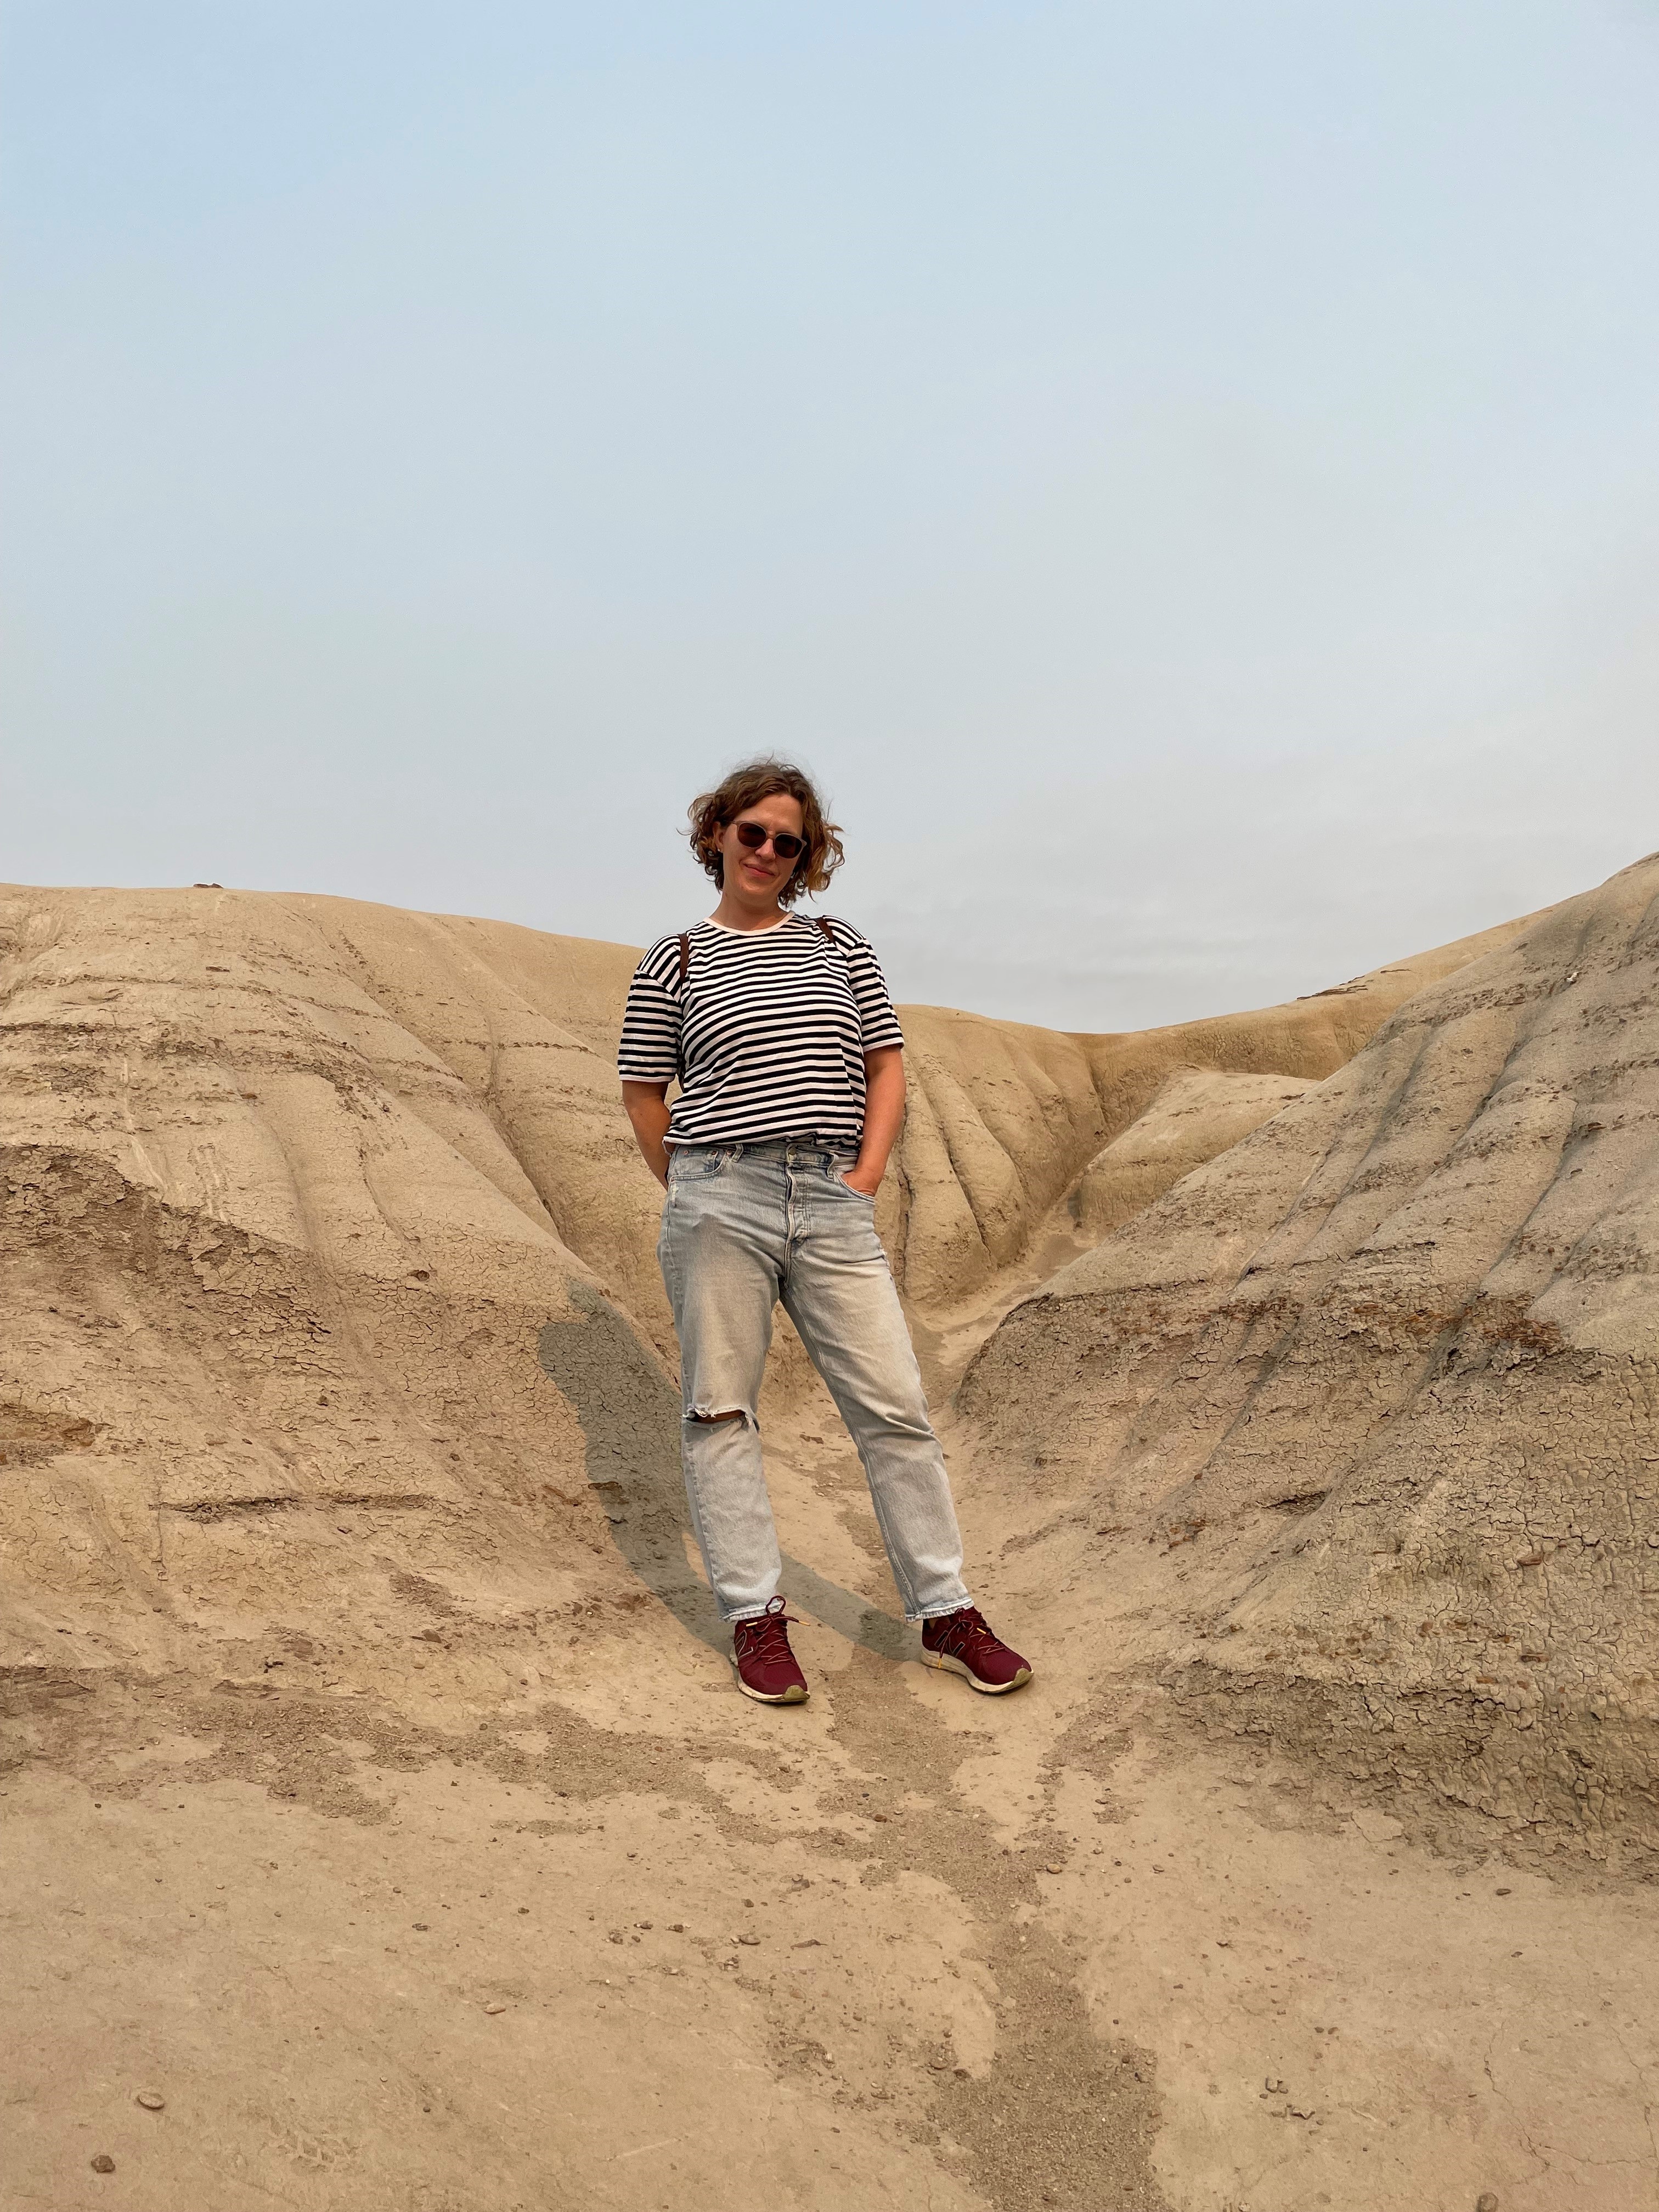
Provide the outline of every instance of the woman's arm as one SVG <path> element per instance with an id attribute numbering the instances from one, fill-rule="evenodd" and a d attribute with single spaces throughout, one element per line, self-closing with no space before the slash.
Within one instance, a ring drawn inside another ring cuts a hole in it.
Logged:
<path id="1" fill-rule="evenodd" d="M 667 1154 L 663 1140 L 670 1123 L 671 1111 L 666 1102 L 667 1084 L 624 1079 L 622 1085 L 623 1101 L 642 1158 L 659 1182 L 666 1188 L 668 1168 Z"/>
<path id="2" fill-rule="evenodd" d="M 879 1186 L 904 1118 L 906 1085 L 902 1047 L 894 1044 L 865 1054 L 866 1094 L 863 1135 L 858 1161 L 844 1177 L 848 1185 L 872 1197 Z"/>

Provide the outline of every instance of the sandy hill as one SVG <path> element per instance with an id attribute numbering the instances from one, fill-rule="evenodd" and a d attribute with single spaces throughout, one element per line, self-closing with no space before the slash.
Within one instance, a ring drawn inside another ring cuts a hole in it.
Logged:
<path id="1" fill-rule="evenodd" d="M 1401 1007 L 1346 1067 L 1183 1180 L 1010 1316 L 975 1362 L 963 1399 L 997 1452 L 1002 1480 L 1025 1471 L 1037 1553 L 1134 1617 L 1141 1656 L 1196 1721 L 1245 1731 L 1348 1779 L 1365 1799 L 1431 1831 L 1456 1808 L 1477 1809 L 1525 1848 L 1572 1841 L 1617 1863 L 1643 1863 L 1659 1841 L 1659 859 L 1563 906 Z"/>
<path id="2" fill-rule="evenodd" d="M 1659 1955 L 1598 1873 L 1641 1842 L 1649 1705 L 1641 1559 L 1650 1223 L 1640 1208 L 1653 943 L 1635 870 L 1589 898 L 1281 1007 L 1132 1036 L 1079 1036 L 910 1007 L 911 1119 L 878 1212 L 941 1401 L 988 1329 L 948 1430 L 979 1587 L 1041 1661 L 1031 1692 L 991 1705 L 914 1665 L 854 1462 L 798 1350 L 784 1341 L 766 1417 L 799 1644 L 817 1689 L 782 1730 L 734 1698 L 684 1528 L 672 1342 L 653 1258 L 658 1200 L 617 1112 L 611 1057 L 631 951 L 465 919 L 239 891 L 0 890 L 0 1667 L 15 2127 L 0 2204 L 260 2207 L 724 2206 L 751 2192 L 805 2208 L 1301 2205 L 1364 2180 L 1364 2203 L 1594 2205 L 1607 2158 L 1636 2165 L 1638 2102 L 1595 2087 L 1647 2033 L 1620 1995 Z M 1524 2011 L 1570 2004 L 1592 2025 L 1568 2064 L 1492 2043 L 1500 1907 L 1419 1943 L 1494 1848 L 1538 1863 L 1486 1891 L 1525 1896 L 1551 1965 L 1507 1966 Z M 1550 2194 L 1501 2121 L 1517 2094 L 1550 2118 Z"/>
<path id="3" fill-rule="evenodd" d="M 569 1520 L 588 1508 L 582 1402 L 549 1383 L 535 1354 L 550 1322 L 606 1336 L 615 1376 L 594 1371 L 586 1395 L 629 1408 L 647 1347 L 672 1363 L 673 1343 L 653 1254 L 659 1198 L 618 1112 L 613 1052 L 634 951 L 461 918 L 412 915 L 343 900 L 204 890 L 176 892 L 15 891 L 0 896 L 5 1187 L 0 1445 L 10 1462 L 61 1470 L 13 1482 L 3 1504 L 16 1634 L 39 1644 L 35 1602 L 95 1598 L 102 1638 L 171 1650 L 181 1601 L 257 1635 L 283 1604 L 352 1611 L 359 1564 L 340 1515 L 441 1516 L 452 1544 L 476 1518 L 529 1514 L 502 1549 L 544 1593 L 583 1589 L 587 1560 Z M 1069 1220 L 1065 1195 L 1123 1183 L 1113 1152 L 1139 1133 L 1134 1189 L 1143 1200 L 1272 1109 L 1281 1094 L 1254 1070 L 1313 1078 L 1335 1067 L 1413 987 L 1482 949 L 1478 939 L 1290 1007 L 1132 1037 L 1073 1037 L 933 1009 L 907 1008 L 915 1089 L 908 1130 L 878 1216 L 911 1300 L 926 1315 L 981 1297 Z M 773 1400 L 813 1401 L 805 1361 L 786 1342 Z M 1196 1115 L 1169 1083 L 1243 1087 Z"/>

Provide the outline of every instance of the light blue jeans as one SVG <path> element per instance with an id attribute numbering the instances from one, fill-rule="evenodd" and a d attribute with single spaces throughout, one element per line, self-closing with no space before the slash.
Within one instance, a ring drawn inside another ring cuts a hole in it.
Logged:
<path id="1" fill-rule="evenodd" d="M 692 1524 L 722 1618 L 732 1622 L 760 1615 L 777 1590 L 782 1563 L 764 1479 L 757 1409 L 776 1303 L 782 1302 L 858 1448 L 906 1617 L 915 1621 L 949 1613 L 971 1601 L 960 1577 L 962 1550 L 947 1475 L 902 1308 L 874 1224 L 874 1204 L 842 1180 L 853 1158 L 797 1139 L 741 1146 L 674 1146 L 658 1251 L 682 1353 L 684 1469 Z"/>

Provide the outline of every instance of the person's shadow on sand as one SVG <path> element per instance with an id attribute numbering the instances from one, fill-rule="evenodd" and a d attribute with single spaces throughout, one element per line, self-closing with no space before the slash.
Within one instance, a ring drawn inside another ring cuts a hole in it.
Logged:
<path id="1" fill-rule="evenodd" d="M 730 1631 L 720 1621 L 711 1595 L 686 1564 L 684 1536 L 690 1527 L 680 1468 L 681 1408 L 678 1395 L 622 1313 L 581 1280 L 572 1279 L 568 1291 L 578 1316 L 544 1324 L 538 1340 L 538 1361 L 577 1412 L 584 1432 L 586 1474 L 604 1502 L 614 1540 L 629 1565 L 688 1632 L 725 1656 L 730 1650 Z M 915 1656 L 915 1633 L 902 1623 L 785 1554 L 782 1584 L 787 1597 L 826 1626 L 886 1660 L 902 1661 Z"/>

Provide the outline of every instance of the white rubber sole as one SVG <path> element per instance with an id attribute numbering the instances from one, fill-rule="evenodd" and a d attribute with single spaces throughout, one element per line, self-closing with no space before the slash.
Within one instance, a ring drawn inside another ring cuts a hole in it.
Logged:
<path id="1" fill-rule="evenodd" d="M 740 1692 L 752 1700 L 769 1705 L 799 1705 L 806 1701 L 811 1692 L 806 1688 L 793 1686 L 776 1696 L 769 1696 L 747 1686 L 733 1662 L 734 1680 Z"/>
<path id="2" fill-rule="evenodd" d="M 950 1671 L 962 1677 L 976 1691 L 982 1694 L 994 1695 L 1006 1694 L 1024 1686 L 1032 1679 L 1033 1670 L 1027 1667 L 1022 1668 L 1012 1680 L 1003 1684 L 988 1683 L 975 1676 L 965 1662 L 948 1654 L 933 1654 L 924 1650 L 921 1655 L 924 1664 L 942 1671 Z"/>

